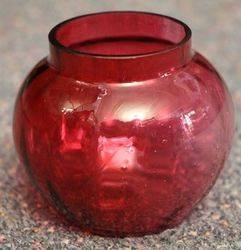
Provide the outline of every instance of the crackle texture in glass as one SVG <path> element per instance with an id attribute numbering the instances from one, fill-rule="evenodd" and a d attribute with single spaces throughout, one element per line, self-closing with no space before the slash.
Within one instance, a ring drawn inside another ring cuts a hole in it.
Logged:
<path id="1" fill-rule="evenodd" d="M 225 84 L 211 64 L 201 55 L 191 49 L 191 30 L 183 23 L 169 17 L 154 14 L 133 12 L 111 12 L 78 17 L 57 25 L 49 34 L 50 46 L 50 55 L 38 63 L 27 77 L 19 92 L 15 107 L 14 122 L 14 137 L 17 151 L 30 176 L 43 195 L 67 218 L 85 231 L 106 236 L 141 235 L 160 232 L 178 225 L 187 217 L 193 208 L 211 188 L 224 164 L 230 149 L 233 132 L 233 106 Z"/>

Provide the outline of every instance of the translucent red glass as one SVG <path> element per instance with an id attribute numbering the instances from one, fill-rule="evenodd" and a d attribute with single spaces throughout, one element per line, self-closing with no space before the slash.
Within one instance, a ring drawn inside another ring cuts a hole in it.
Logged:
<path id="1" fill-rule="evenodd" d="M 205 58 L 191 49 L 191 31 L 184 23 L 169 17 L 154 14 L 137 12 L 111 12 L 83 16 L 68 20 L 54 27 L 49 34 L 50 48 L 50 55 L 37 64 L 27 78 L 21 88 L 16 103 L 14 119 L 14 137 L 17 151 L 32 179 L 44 196 L 67 218 L 84 230 L 100 235 L 111 236 L 141 235 L 160 232 L 178 225 L 211 188 L 224 164 L 230 149 L 234 127 L 232 102 L 222 78 Z"/>

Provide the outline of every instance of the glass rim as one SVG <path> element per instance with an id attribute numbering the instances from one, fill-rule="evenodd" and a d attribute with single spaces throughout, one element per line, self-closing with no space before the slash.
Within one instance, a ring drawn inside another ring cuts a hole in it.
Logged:
<path id="1" fill-rule="evenodd" d="M 74 17 L 63 21 L 58 24 L 51 29 L 48 35 L 48 38 L 51 45 L 60 50 L 64 52 L 69 53 L 73 55 L 83 56 L 95 58 L 112 59 L 125 59 L 138 58 L 157 55 L 161 55 L 166 54 L 175 50 L 185 45 L 191 38 L 192 32 L 189 26 L 183 22 L 175 18 L 165 15 L 151 12 L 137 11 L 108 11 L 102 12 L 91 13 Z M 158 50 L 153 52 L 149 52 L 137 54 L 119 55 L 112 55 L 98 54 L 80 51 L 70 48 L 62 44 L 56 37 L 56 33 L 58 29 L 62 27 L 69 22 L 74 21 L 72 20 L 80 19 L 91 16 L 96 16 L 106 14 L 115 14 L 120 14 L 142 14 L 147 15 L 156 16 L 167 19 L 181 25 L 184 29 L 185 34 L 182 40 L 169 48 Z"/>

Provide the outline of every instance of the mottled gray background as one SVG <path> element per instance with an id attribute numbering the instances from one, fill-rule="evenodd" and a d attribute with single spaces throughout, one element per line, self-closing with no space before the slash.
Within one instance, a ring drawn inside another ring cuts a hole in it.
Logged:
<path id="1" fill-rule="evenodd" d="M 69 1 L 39 0 L 0 0 L 0 249 L 141 249 L 241 249 L 241 133 L 240 129 L 241 121 L 241 44 L 241 0 L 179 0 L 157 1 L 138 0 L 81 1 L 73 0 Z M 51 27 L 67 18 L 86 13 L 107 10 L 141 10 L 155 12 L 173 16 L 186 22 L 193 29 L 193 46 L 209 58 L 223 75 L 233 96 L 236 107 L 237 133 L 232 153 L 226 168 L 208 196 L 195 210 L 189 219 L 178 228 L 167 231 L 159 235 L 149 236 L 139 238 L 111 239 L 85 235 L 56 221 L 56 213 L 46 206 L 39 196 L 29 185 L 25 175 L 18 167 L 18 162 L 14 150 L 11 132 L 11 124 L 13 105 L 16 94 L 21 82 L 33 65 L 42 57 L 48 53 L 48 47 L 47 34 Z"/>

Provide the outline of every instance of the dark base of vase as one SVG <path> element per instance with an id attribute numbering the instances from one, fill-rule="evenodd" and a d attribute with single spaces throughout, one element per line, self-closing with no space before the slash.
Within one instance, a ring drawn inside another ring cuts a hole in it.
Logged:
<path id="1" fill-rule="evenodd" d="M 173 229 L 178 227 L 180 226 L 182 222 L 178 222 L 178 223 L 167 226 L 161 226 L 157 228 L 152 230 L 131 232 L 124 232 L 111 230 L 93 229 L 85 229 L 78 225 L 76 225 L 77 230 L 87 235 L 97 236 L 111 238 L 119 238 L 138 237 L 142 237 L 150 235 L 160 234 L 169 229 Z"/>
<path id="2" fill-rule="evenodd" d="M 134 232 L 120 232 L 116 231 L 100 230 L 93 229 L 91 230 L 84 230 L 82 229 L 81 231 L 87 234 L 103 237 L 118 238 L 137 237 L 141 237 L 150 235 L 159 234 L 169 229 L 173 229 L 178 227 L 179 225 L 180 227 L 181 222 L 168 226 L 161 226 L 155 230 Z"/>

